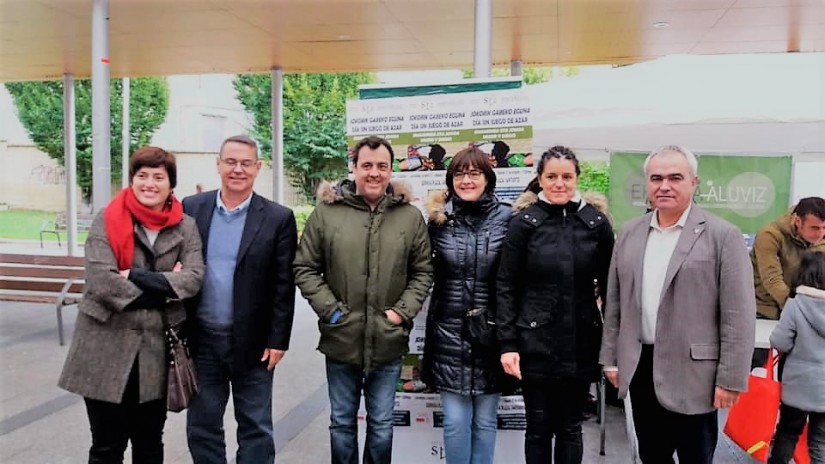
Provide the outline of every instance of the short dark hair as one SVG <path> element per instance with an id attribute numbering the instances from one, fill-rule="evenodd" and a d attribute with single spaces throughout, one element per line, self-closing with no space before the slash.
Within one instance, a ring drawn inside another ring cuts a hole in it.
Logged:
<path id="1" fill-rule="evenodd" d="M 815 216 L 821 220 L 825 220 L 825 199 L 818 197 L 806 197 L 799 201 L 793 210 L 795 214 L 804 220 L 805 216 L 810 214 Z"/>
<path id="2" fill-rule="evenodd" d="M 490 162 L 488 155 L 474 145 L 461 150 L 454 155 L 446 174 L 446 182 L 448 191 L 450 196 L 456 195 L 453 183 L 454 178 L 457 172 L 462 172 L 471 168 L 475 168 L 481 171 L 488 182 L 484 192 L 489 193 L 494 191 L 496 184 L 496 175 Z"/>
<path id="3" fill-rule="evenodd" d="M 243 144 L 248 146 L 254 149 L 256 159 L 259 158 L 257 142 L 249 136 L 241 134 L 229 137 L 222 142 L 219 152 L 219 156 L 221 155 L 226 144 L 231 142 Z"/>
<path id="4" fill-rule="evenodd" d="M 177 179 L 176 168 L 176 161 L 174 155 L 160 148 L 152 146 L 148 146 L 137 149 L 130 157 L 129 168 L 129 175 L 130 183 L 135 175 L 141 168 L 146 167 L 154 168 L 161 167 L 165 168 L 169 179 L 171 188 L 175 188 Z"/>
<path id="5" fill-rule="evenodd" d="M 353 149 L 352 161 L 354 166 L 356 166 L 358 162 L 359 153 L 362 148 L 366 146 L 373 150 L 377 150 L 380 146 L 384 146 L 389 152 L 391 165 L 394 160 L 394 152 L 390 143 L 386 140 L 377 136 L 368 136 L 357 142 Z"/>
<path id="6" fill-rule="evenodd" d="M 807 251 L 802 257 L 800 265 L 791 290 L 791 297 L 795 296 L 797 286 L 805 286 L 825 290 L 825 252 L 819 251 Z"/>
<path id="7" fill-rule="evenodd" d="M 550 148 L 542 154 L 538 164 L 537 165 L 537 173 L 540 177 L 543 172 L 544 168 L 546 162 L 552 159 L 566 159 L 572 161 L 575 167 L 575 171 L 577 176 L 581 174 L 579 162 L 575 154 L 571 149 L 564 146 L 557 145 Z"/>

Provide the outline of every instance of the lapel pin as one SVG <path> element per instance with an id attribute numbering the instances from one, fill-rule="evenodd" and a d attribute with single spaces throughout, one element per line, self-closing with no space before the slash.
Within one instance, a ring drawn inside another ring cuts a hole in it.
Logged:
<path id="1" fill-rule="evenodd" d="M 699 228 L 695 228 L 694 231 L 695 235 L 696 234 L 700 233 L 701 229 Z"/>

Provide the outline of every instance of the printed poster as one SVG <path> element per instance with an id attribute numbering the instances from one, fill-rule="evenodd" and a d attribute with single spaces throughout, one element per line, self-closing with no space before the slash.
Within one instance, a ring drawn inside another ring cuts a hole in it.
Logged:
<path id="1" fill-rule="evenodd" d="M 446 170 L 457 152 L 473 144 L 487 154 L 496 171 L 497 183 L 496 193 L 502 200 L 513 202 L 535 176 L 532 148 L 532 119 L 528 96 L 520 89 L 506 89 L 353 100 L 347 102 L 347 135 L 350 148 L 364 136 L 377 135 L 391 142 L 395 154 L 392 179 L 405 181 L 411 186 L 414 196 L 412 203 L 423 210 L 430 192 L 446 190 Z M 396 396 L 394 415 L 393 463 L 440 463 L 445 461 L 443 441 L 443 414 L 439 395 L 421 380 L 421 360 L 425 341 L 428 298 L 421 312 L 415 319 L 409 342 L 410 352 L 404 359 Z M 523 457 L 524 431 L 526 424 L 522 397 L 515 391 L 500 399 L 495 463 L 511 463 L 514 456 Z M 362 399 L 358 415 L 360 445 L 362 450 L 366 431 L 366 413 Z"/>
<path id="2" fill-rule="evenodd" d="M 532 148 L 532 117 L 528 96 L 520 89 L 508 89 L 460 93 L 354 100 L 347 101 L 347 135 L 350 148 L 364 136 L 377 135 L 389 140 L 394 150 L 393 179 L 406 181 L 413 188 L 414 198 L 412 203 L 422 209 L 430 192 L 446 189 L 445 172 L 457 152 L 471 145 L 476 146 L 487 154 L 496 171 L 497 179 L 497 195 L 505 201 L 513 201 L 535 175 Z"/>

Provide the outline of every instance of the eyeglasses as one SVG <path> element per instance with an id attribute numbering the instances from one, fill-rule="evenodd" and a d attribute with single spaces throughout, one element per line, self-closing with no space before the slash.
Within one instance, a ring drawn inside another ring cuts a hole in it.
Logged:
<path id="1" fill-rule="evenodd" d="M 221 163 L 233 169 L 239 165 L 244 169 L 249 169 L 257 164 L 258 160 L 248 160 L 250 159 L 243 160 L 239 160 L 232 158 L 225 159 L 220 159 Z"/>
<path id="2" fill-rule="evenodd" d="M 475 170 L 471 170 L 469 171 L 457 172 L 454 177 L 459 180 L 463 180 L 465 176 L 468 176 L 471 180 L 475 181 L 480 179 L 483 174 L 483 172 Z"/>

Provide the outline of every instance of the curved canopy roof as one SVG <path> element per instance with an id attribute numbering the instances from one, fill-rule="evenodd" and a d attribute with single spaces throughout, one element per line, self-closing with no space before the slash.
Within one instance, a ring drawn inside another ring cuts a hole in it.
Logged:
<path id="1" fill-rule="evenodd" d="M 275 66 L 291 72 L 404 70 L 472 67 L 474 40 L 474 0 L 110 0 L 110 57 L 112 77 L 198 73 L 232 73 L 265 72 Z M 825 0 L 493 0 L 493 65 L 506 65 L 512 60 L 521 60 L 526 64 L 563 65 L 636 62 L 671 54 L 712 54 L 801 51 L 825 51 Z M 68 72 L 82 78 L 90 75 L 92 0 L 0 0 L 0 81 L 55 79 Z"/>

